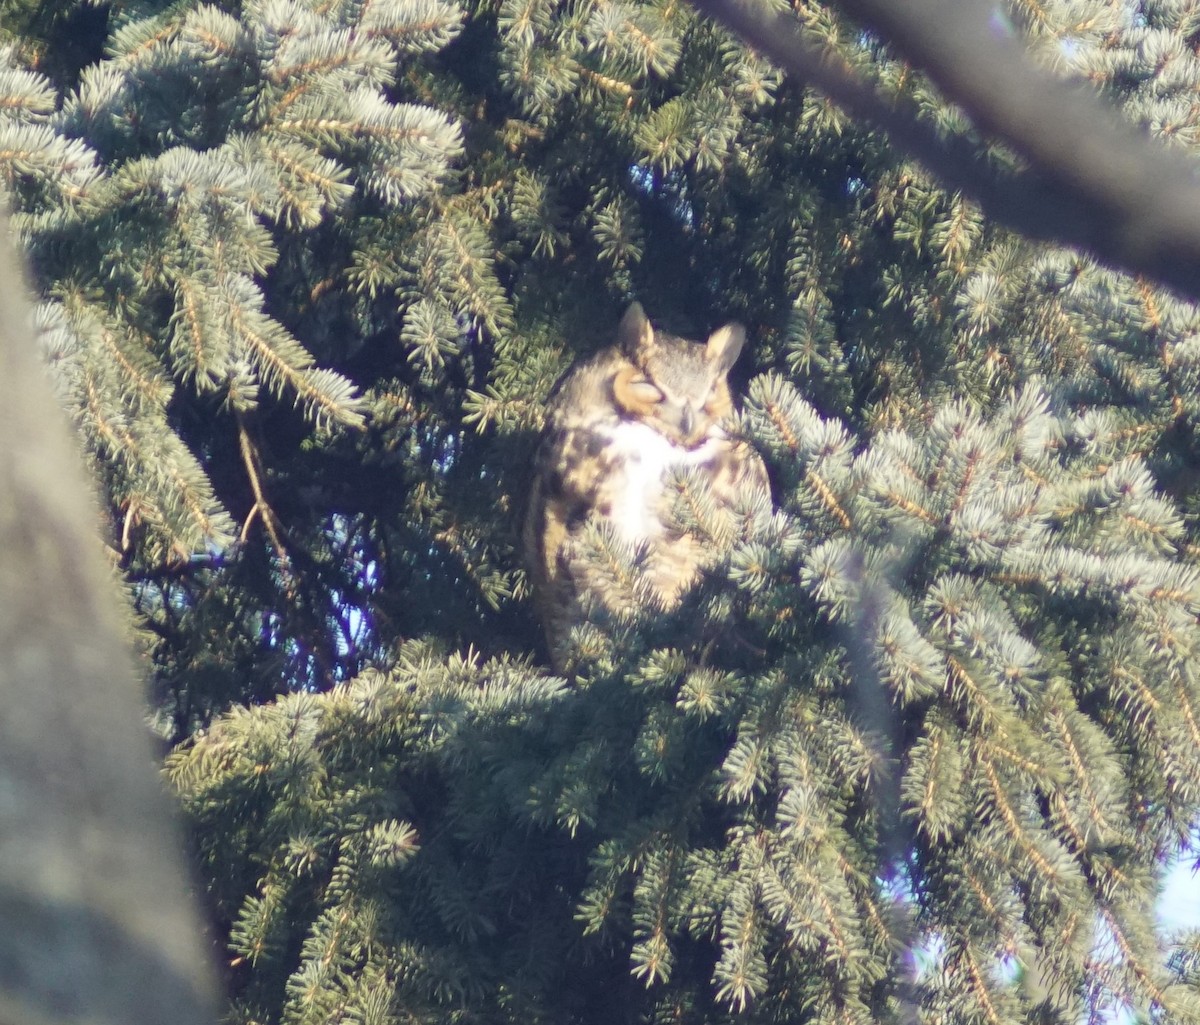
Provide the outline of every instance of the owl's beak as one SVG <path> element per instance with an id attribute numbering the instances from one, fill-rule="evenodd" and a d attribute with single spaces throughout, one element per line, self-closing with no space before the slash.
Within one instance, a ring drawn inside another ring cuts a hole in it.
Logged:
<path id="1" fill-rule="evenodd" d="M 691 404 L 687 403 L 680 408 L 677 426 L 682 443 L 689 448 L 693 448 L 699 445 L 704 441 L 708 431 L 709 421 L 707 417 L 703 415 Z"/>
<path id="2" fill-rule="evenodd" d="M 690 403 L 683 405 L 680 417 L 679 429 L 682 436 L 690 444 L 692 440 L 692 434 L 696 421 L 696 416 L 693 408 Z"/>

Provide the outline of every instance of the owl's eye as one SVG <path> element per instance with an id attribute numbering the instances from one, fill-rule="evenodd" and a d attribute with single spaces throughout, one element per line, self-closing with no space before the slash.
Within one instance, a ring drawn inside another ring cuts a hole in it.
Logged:
<path id="1" fill-rule="evenodd" d="M 628 367 L 619 371 L 612 380 L 611 385 L 613 399 L 617 407 L 626 414 L 633 417 L 641 417 L 650 415 L 654 408 L 664 400 L 664 393 L 634 368 Z"/>
<path id="2" fill-rule="evenodd" d="M 647 405 L 652 405 L 660 403 L 664 400 L 664 395 L 654 384 L 644 379 L 636 379 L 629 382 L 627 387 L 630 397 L 640 404 Z"/>

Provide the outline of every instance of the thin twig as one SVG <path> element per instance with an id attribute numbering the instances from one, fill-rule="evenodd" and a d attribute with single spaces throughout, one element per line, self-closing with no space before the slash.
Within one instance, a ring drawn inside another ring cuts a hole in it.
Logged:
<path id="1" fill-rule="evenodd" d="M 260 518 L 280 564 L 280 568 L 285 577 L 290 576 L 291 561 L 279 533 L 279 521 L 268 501 L 261 480 L 259 456 L 250 438 L 242 417 L 238 415 L 237 422 L 240 454 L 256 501 L 243 525 L 240 539 L 244 541 L 256 516 Z"/>

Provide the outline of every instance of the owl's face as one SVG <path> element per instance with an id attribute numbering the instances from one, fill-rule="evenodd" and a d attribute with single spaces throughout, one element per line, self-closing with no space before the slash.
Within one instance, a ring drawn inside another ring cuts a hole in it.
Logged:
<path id="1" fill-rule="evenodd" d="M 635 303 L 627 311 L 618 330 L 618 344 L 632 365 L 619 371 L 612 380 L 612 399 L 623 416 L 650 426 L 674 443 L 689 448 L 697 447 L 714 434 L 721 420 L 730 413 L 732 404 L 727 377 L 745 342 L 744 328 L 733 323 L 716 330 L 705 343 L 693 342 L 653 330 L 640 305 Z"/>

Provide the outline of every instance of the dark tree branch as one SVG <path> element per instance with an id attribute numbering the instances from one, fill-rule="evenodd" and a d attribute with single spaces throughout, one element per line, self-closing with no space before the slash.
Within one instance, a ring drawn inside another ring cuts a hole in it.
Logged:
<path id="1" fill-rule="evenodd" d="M 5 218 L 0 215 L 0 709 L 0 1021 L 41 1025 L 200 1025 L 215 1020 L 212 984 L 198 916 L 188 897 L 179 833 L 159 778 L 131 660 L 123 642 L 120 604 L 97 537 L 99 521 L 83 485 L 82 462 L 38 356 Z"/>
<path id="2" fill-rule="evenodd" d="M 1010 171 L 996 166 L 966 139 L 941 137 L 909 107 L 882 95 L 834 54 L 827 53 L 806 38 L 798 19 L 759 0 L 692 0 L 698 8 L 734 31 L 756 50 L 823 93 L 850 114 L 884 130 L 894 144 L 954 188 L 974 199 L 989 215 L 1028 236 L 1082 247 L 1110 264 L 1153 279 L 1200 299 L 1200 187 L 1196 160 L 1167 149 L 1127 123 L 1100 98 L 1049 73 L 1030 60 L 1018 39 L 997 27 L 986 6 L 966 0 L 839 0 L 840 6 L 888 41 L 900 56 L 924 70 L 943 92 L 967 111 L 977 126 L 1029 161 L 1027 170 Z"/>

